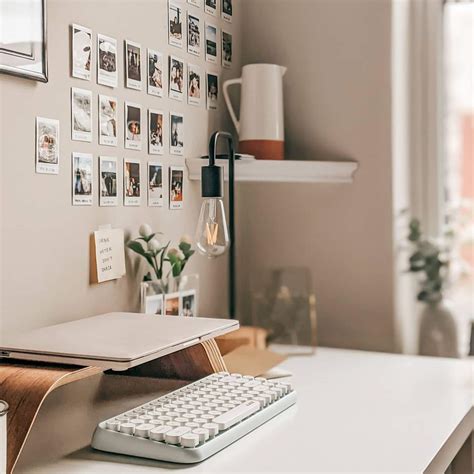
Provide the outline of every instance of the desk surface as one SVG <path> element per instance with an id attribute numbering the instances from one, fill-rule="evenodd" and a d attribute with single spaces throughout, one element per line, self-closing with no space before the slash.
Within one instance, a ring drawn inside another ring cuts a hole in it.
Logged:
<path id="1" fill-rule="evenodd" d="M 296 405 L 201 464 L 190 466 L 181 466 L 97 452 L 87 447 L 55 457 L 50 454 L 48 461 L 38 465 L 38 457 L 30 453 L 19 466 L 18 472 L 39 473 L 142 473 L 166 471 L 181 472 L 214 472 L 337 471 L 382 472 L 392 471 L 407 472 L 443 472 L 474 426 L 473 391 L 473 362 L 320 348 L 315 356 L 292 357 L 281 365 L 293 373 L 293 383 L 298 393 L 298 401 Z M 44 429 L 52 430 L 52 417 L 48 423 L 44 422 L 33 438 L 40 439 L 48 436 Z M 70 426 L 66 431 L 70 438 L 75 429 Z M 98 400 L 98 394 L 91 399 Z"/>

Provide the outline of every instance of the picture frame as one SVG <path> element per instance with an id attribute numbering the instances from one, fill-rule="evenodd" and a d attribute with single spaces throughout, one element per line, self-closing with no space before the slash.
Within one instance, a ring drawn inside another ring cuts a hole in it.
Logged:
<path id="1" fill-rule="evenodd" d="M 2 7 L 2 14 L 0 18 L 0 27 L 3 39 L 0 43 L 0 73 L 3 73 L 41 82 L 48 82 L 47 41 L 47 13 L 46 0 L 32 0 L 19 4 L 15 2 L 6 2 Z M 17 35 L 21 21 L 24 25 L 23 30 L 28 32 L 31 37 L 10 43 L 9 39 Z"/>

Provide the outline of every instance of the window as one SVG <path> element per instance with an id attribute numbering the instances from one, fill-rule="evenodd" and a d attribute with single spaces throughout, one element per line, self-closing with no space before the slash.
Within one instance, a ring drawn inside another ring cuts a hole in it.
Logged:
<path id="1" fill-rule="evenodd" d="M 444 76 L 444 135 L 443 192 L 445 212 L 445 222 L 448 229 L 452 229 L 454 246 L 452 258 L 451 274 L 454 282 L 449 294 L 458 311 L 474 321 L 474 306 L 473 302 L 474 286 L 474 3 L 465 1 L 445 1 L 443 16 L 444 38 L 443 58 Z"/>

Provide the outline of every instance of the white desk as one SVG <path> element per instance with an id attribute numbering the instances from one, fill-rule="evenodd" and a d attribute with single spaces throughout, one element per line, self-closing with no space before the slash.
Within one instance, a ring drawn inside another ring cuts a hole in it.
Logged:
<path id="1" fill-rule="evenodd" d="M 473 364 L 468 361 L 415 357 L 321 348 L 316 356 L 291 358 L 281 366 L 294 374 L 293 382 L 300 398 L 295 406 L 199 465 L 181 466 L 97 452 L 86 446 L 97 416 L 104 418 L 118 411 L 121 401 L 108 399 L 116 390 L 112 387 L 106 388 L 103 381 L 73 384 L 59 389 L 57 394 L 43 410 L 16 472 L 41 473 L 153 473 L 164 471 L 181 472 L 291 472 L 300 471 L 323 472 L 443 472 L 474 428 L 473 389 Z M 147 398 L 156 388 L 151 389 L 141 381 L 137 403 Z M 136 382 L 131 382 L 130 391 L 137 387 Z M 68 410 L 60 411 L 62 403 Z"/>

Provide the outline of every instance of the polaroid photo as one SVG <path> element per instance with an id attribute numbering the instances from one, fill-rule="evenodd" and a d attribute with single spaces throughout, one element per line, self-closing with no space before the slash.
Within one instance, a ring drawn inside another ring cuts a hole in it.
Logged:
<path id="1" fill-rule="evenodd" d="M 209 14 L 213 16 L 217 16 L 217 0 L 205 0 L 205 5 L 204 7 L 205 13 Z"/>
<path id="2" fill-rule="evenodd" d="M 169 27 L 168 32 L 169 40 L 169 44 L 177 47 L 182 48 L 183 46 L 183 19 L 184 13 L 182 7 L 169 1 L 168 10 L 168 23 Z"/>
<path id="3" fill-rule="evenodd" d="M 141 106 L 141 105 L 128 102 L 125 102 L 125 111 L 124 109 L 125 117 L 125 131 L 124 129 L 125 147 L 126 149 L 137 150 L 142 150 Z"/>
<path id="4" fill-rule="evenodd" d="M 201 86 L 202 82 L 201 70 L 197 65 L 188 64 L 188 104 L 200 106 L 202 102 Z"/>
<path id="5" fill-rule="evenodd" d="M 232 22 L 232 0 L 221 0 L 221 15 L 222 19 L 228 22 Z"/>
<path id="6" fill-rule="evenodd" d="M 124 168 L 123 172 L 124 186 L 123 190 L 124 202 L 124 206 L 140 206 L 141 202 L 140 179 L 140 161 L 138 160 L 124 158 Z"/>
<path id="7" fill-rule="evenodd" d="M 202 0 L 188 0 L 188 3 L 197 7 L 201 8 L 202 6 Z"/>
<path id="8" fill-rule="evenodd" d="M 99 144 L 109 146 L 117 146 L 117 135 L 118 117 L 117 108 L 118 104 L 116 98 L 103 95 L 99 95 Z"/>
<path id="9" fill-rule="evenodd" d="M 72 204 L 76 206 L 91 206 L 93 198 L 93 158 L 92 154 L 86 153 L 82 153 L 72 152 Z"/>
<path id="10" fill-rule="evenodd" d="M 164 85 L 164 67 L 163 54 L 157 51 L 148 48 L 147 53 L 147 93 L 159 97 L 163 97 Z"/>
<path id="11" fill-rule="evenodd" d="M 161 155 L 164 154 L 163 138 L 164 136 L 164 115 L 162 111 L 160 111 L 149 109 L 148 112 L 148 150 L 149 154 Z"/>
<path id="12" fill-rule="evenodd" d="M 90 142 L 92 142 L 92 92 L 89 90 L 75 88 L 71 88 L 71 135 L 72 140 Z"/>
<path id="13" fill-rule="evenodd" d="M 103 207 L 118 206 L 118 172 L 117 157 L 101 156 L 99 158 L 99 206 Z"/>
<path id="14" fill-rule="evenodd" d="M 164 199 L 163 172 L 163 164 L 156 162 L 148 162 L 148 207 L 162 207 Z"/>
<path id="15" fill-rule="evenodd" d="M 210 73 L 207 73 L 207 108 L 211 110 L 217 109 L 218 101 L 218 94 L 219 90 L 218 81 L 218 75 Z"/>
<path id="16" fill-rule="evenodd" d="M 146 296 L 145 299 L 145 304 L 144 313 L 154 315 L 163 315 L 164 301 L 164 297 L 163 293 L 158 295 Z"/>
<path id="17" fill-rule="evenodd" d="M 59 174 L 59 136 L 60 124 L 58 120 L 51 119 L 40 117 L 36 117 L 36 173 L 45 174 Z"/>
<path id="18" fill-rule="evenodd" d="M 206 24 L 205 33 L 206 55 L 206 61 L 211 62 L 209 63 L 217 64 L 217 28 L 210 24 Z"/>
<path id="19" fill-rule="evenodd" d="M 117 47 L 117 43 L 116 39 L 99 34 L 97 36 L 97 83 L 103 85 L 113 87 L 117 87 L 118 81 L 118 76 Z"/>
<path id="20" fill-rule="evenodd" d="M 222 66 L 226 68 L 230 68 L 232 64 L 232 35 L 229 33 L 222 30 Z"/>
<path id="21" fill-rule="evenodd" d="M 141 59 L 141 45 L 132 41 L 126 40 L 124 44 L 125 44 L 125 87 L 136 90 L 142 90 Z"/>
<path id="22" fill-rule="evenodd" d="M 90 81 L 91 77 L 92 44 L 92 31 L 88 28 L 74 24 L 71 25 L 72 42 L 72 77 Z"/>
<path id="23" fill-rule="evenodd" d="M 174 100 L 183 101 L 184 92 L 185 86 L 184 67 L 184 63 L 181 59 L 171 56 L 169 58 L 169 97 Z"/>
<path id="24" fill-rule="evenodd" d="M 200 21 L 199 17 L 193 15 L 188 12 L 188 16 L 187 17 L 188 21 L 187 44 L 187 49 L 188 53 L 198 56 L 200 56 L 201 52 L 201 34 Z"/>
<path id="25" fill-rule="evenodd" d="M 165 310 L 165 315 L 170 316 L 179 316 L 180 314 L 180 293 L 176 292 L 178 293 L 175 293 L 165 294 L 164 302 Z"/>
<path id="26" fill-rule="evenodd" d="M 169 209 L 173 210 L 182 209 L 183 207 L 183 196 L 184 174 L 184 167 L 180 166 L 170 166 L 169 171 Z"/>
<path id="27" fill-rule="evenodd" d="M 183 155 L 184 151 L 184 116 L 178 113 L 170 112 L 170 154 L 177 155 Z"/>
<path id="28" fill-rule="evenodd" d="M 193 317 L 197 316 L 197 307 L 196 290 L 188 290 L 180 292 L 180 315 L 186 317 Z"/>

